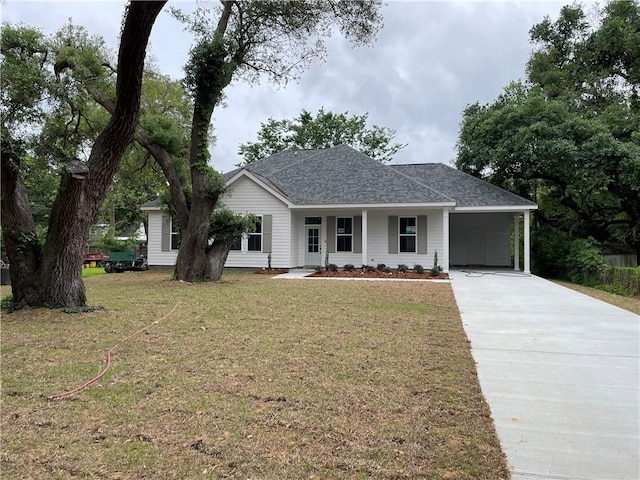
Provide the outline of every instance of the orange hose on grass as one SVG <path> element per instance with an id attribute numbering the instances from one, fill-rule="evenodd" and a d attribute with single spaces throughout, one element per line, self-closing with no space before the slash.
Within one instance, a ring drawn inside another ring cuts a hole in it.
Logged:
<path id="1" fill-rule="evenodd" d="M 147 326 L 140 329 L 126 337 L 116 344 L 111 347 L 107 352 L 107 364 L 104 370 L 95 377 L 81 385 L 71 390 L 49 396 L 47 400 L 55 400 L 77 393 L 93 383 L 94 383 L 104 376 L 111 367 L 113 351 L 121 344 L 135 337 L 141 333 L 147 330 L 152 326 L 169 317 L 176 309 L 181 302 L 179 300 L 171 311 L 170 311 L 162 317 L 156 320 Z"/>

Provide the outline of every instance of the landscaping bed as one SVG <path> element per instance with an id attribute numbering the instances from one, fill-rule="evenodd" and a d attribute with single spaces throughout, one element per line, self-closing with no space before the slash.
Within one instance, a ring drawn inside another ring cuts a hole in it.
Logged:
<path id="1" fill-rule="evenodd" d="M 393 269 L 381 263 L 377 267 L 367 265 L 357 268 L 353 265 L 347 264 L 343 268 L 339 268 L 334 264 L 329 264 L 324 268 L 318 267 L 315 273 L 307 276 L 312 277 L 364 278 L 393 279 L 429 280 L 440 279 L 448 279 L 449 275 L 440 268 L 436 266 L 431 269 L 426 269 L 419 265 L 415 265 L 413 269 L 409 269 L 406 265 L 401 265 Z"/>

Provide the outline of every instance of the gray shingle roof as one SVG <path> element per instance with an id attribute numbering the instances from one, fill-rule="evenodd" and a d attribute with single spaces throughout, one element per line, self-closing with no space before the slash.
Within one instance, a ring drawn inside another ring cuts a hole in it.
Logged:
<path id="1" fill-rule="evenodd" d="M 505 206 L 532 206 L 536 204 L 514 194 L 443 164 L 384 165 L 348 146 L 339 146 L 325 149 L 305 150 L 288 150 L 257 161 L 226 174 L 225 178 L 230 179 L 244 169 L 279 192 L 295 205 L 399 204 L 448 204 L 460 207 Z"/>
<path id="2" fill-rule="evenodd" d="M 455 199 L 457 207 L 515 206 L 535 206 L 535 203 L 494 185 L 444 164 L 438 163 L 428 163 L 426 164 L 411 164 L 391 165 L 390 167 L 404 174 L 425 185 L 442 192 Z"/>
<path id="3" fill-rule="evenodd" d="M 426 203 L 430 204 L 453 203 L 451 198 L 430 188 L 419 185 L 403 174 L 378 162 L 348 146 L 338 146 L 333 148 L 313 150 L 288 150 L 249 164 L 244 169 L 259 177 L 279 191 L 295 205 L 378 204 L 401 203 Z"/>

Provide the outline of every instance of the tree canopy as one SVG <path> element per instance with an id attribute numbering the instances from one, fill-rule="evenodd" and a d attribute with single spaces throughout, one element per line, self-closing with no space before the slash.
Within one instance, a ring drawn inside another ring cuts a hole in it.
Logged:
<path id="1" fill-rule="evenodd" d="M 340 145 L 348 145 L 381 162 L 390 161 L 397 152 L 407 145 L 396 143 L 391 143 L 396 133 L 393 129 L 377 126 L 367 127 L 368 114 L 349 116 L 348 112 L 336 114 L 327 112 L 322 107 L 314 117 L 310 112 L 303 110 L 299 116 L 291 120 L 286 119 L 278 120 L 270 119 L 266 122 L 261 124 L 256 142 L 250 142 L 240 145 L 239 152 L 244 157 L 244 163 L 249 163 L 287 149 L 297 148 L 302 149 L 310 149 L 327 148 Z"/>
<path id="2" fill-rule="evenodd" d="M 640 253 L 640 41 L 640 3 L 629 0 L 621 0 L 610 3 L 601 10 L 597 22 L 591 23 L 580 5 L 564 6 L 555 22 L 548 18 L 530 30 L 531 40 L 537 47 L 527 64 L 527 81 L 511 83 L 493 103 L 486 105 L 472 104 L 464 110 L 458 145 L 457 167 L 537 201 L 541 208 L 536 214 L 538 238 L 591 238 L 604 243 L 625 243 Z M 557 263 L 557 259 L 545 257 L 543 245 L 537 245 L 539 265 Z"/>

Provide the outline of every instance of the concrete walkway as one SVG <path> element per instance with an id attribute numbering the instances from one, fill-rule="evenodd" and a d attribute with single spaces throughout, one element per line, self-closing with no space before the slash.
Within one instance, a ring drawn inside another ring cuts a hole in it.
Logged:
<path id="1" fill-rule="evenodd" d="M 640 317 L 631 313 L 537 277 L 505 272 L 501 274 L 470 274 L 460 271 L 451 271 L 451 282 L 478 369 L 481 388 L 491 408 L 497 431 L 515 479 L 640 480 L 640 379 L 639 375 Z"/>

